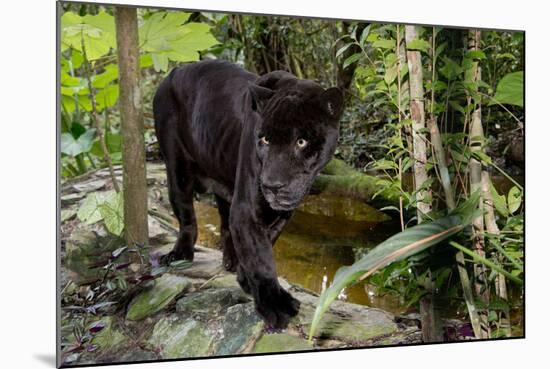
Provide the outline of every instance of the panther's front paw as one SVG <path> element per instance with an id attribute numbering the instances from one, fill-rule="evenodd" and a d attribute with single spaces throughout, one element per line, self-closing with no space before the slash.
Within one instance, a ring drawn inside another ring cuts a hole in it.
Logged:
<path id="1" fill-rule="evenodd" d="M 191 256 L 187 255 L 187 256 L 182 253 L 177 252 L 173 250 L 168 253 L 162 256 L 161 256 L 159 260 L 161 265 L 169 266 L 172 262 L 182 260 L 187 260 L 192 262 L 193 260 L 193 254 L 191 254 Z"/>
<path id="2" fill-rule="evenodd" d="M 300 307 L 300 303 L 297 299 L 293 298 L 291 294 L 286 291 L 276 282 L 272 282 L 261 285 L 258 291 L 258 297 L 255 301 L 257 310 L 264 320 L 267 326 L 276 329 L 283 329 L 287 327 L 291 318 L 297 315 Z"/>

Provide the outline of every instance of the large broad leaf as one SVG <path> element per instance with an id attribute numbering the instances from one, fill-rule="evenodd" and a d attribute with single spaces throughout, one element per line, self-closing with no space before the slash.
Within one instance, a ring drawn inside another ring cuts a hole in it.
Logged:
<path id="1" fill-rule="evenodd" d="M 69 47 L 82 53 L 82 43 L 84 43 L 88 60 L 95 60 L 107 54 L 110 50 L 116 46 L 116 39 L 114 17 L 108 14 L 104 10 L 96 15 L 87 15 L 82 17 L 72 12 L 65 12 L 61 18 L 61 41 L 62 51 Z"/>
<path id="2" fill-rule="evenodd" d="M 493 102 L 492 100 L 489 105 L 493 105 L 497 103 L 514 105 L 522 107 L 524 106 L 523 88 L 524 86 L 524 76 L 523 71 L 506 74 L 500 81 L 499 80 Z"/>
<path id="3" fill-rule="evenodd" d="M 473 220 L 480 212 L 476 210 L 479 203 L 479 191 L 458 208 L 447 216 L 430 223 L 424 223 L 407 229 L 391 237 L 371 250 L 370 252 L 357 262 L 350 266 L 341 267 L 336 273 L 333 282 L 330 287 L 321 294 L 313 319 L 309 334 L 309 339 L 313 336 L 322 316 L 332 302 L 344 288 L 364 279 L 390 264 L 404 259 L 425 250 L 459 232 Z"/>
<path id="4" fill-rule="evenodd" d="M 100 221 L 103 217 L 99 210 L 99 206 L 105 202 L 107 198 L 112 198 L 116 194 L 115 191 L 109 191 L 105 192 L 95 192 L 88 194 L 82 204 L 79 208 L 77 214 L 78 219 L 87 224 L 92 224 Z"/>
<path id="5" fill-rule="evenodd" d="M 117 103 L 119 96 L 119 88 L 118 84 L 111 84 L 102 89 L 99 89 L 96 94 L 97 110 L 100 112 L 106 108 L 113 107 Z"/>
<path id="6" fill-rule="evenodd" d="M 118 192 L 120 193 L 115 193 L 110 196 L 101 204 L 99 204 L 98 208 L 103 220 L 106 227 L 109 232 L 119 237 L 122 233 L 124 228 L 123 205 L 123 199 L 122 192 Z"/>
<path id="7" fill-rule="evenodd" d="M 79 155 L 79 154 L 88 152 L 92 147 L 95 135 L 95 129 L 90 129 L 82 134 L 76 139 L 71 133 L 63 133 L 61 136 L 61 153 L 66 154 L 73 157 Z"/>
<path id="8" fill-rule="evenodd" d="M 210 32 L 211 27 L 207 24 L 203 23 L 189 23 L 183 24 L 189 19 L 189 14 L 180 12 L 157 12 L 147 19 L 139 29 L 140 45 L 143 51 L 151 53 L 153 65 L 156 71 L 167 71 L 169 60 L 180 62 L 187 62 L 199 60 L 199 51 L 205 50 L 219 43 Z"/>

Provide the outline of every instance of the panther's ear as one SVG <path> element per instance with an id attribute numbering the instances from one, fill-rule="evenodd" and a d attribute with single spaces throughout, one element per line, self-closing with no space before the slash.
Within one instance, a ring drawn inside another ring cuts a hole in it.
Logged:
<path id="1" fill-rule="evenodd" d="M 261 112 L 264 107 L 269 100 L 274 94 L 274 90 L 264 87 L 258 85 L 253 83 L 249 83 L 248 87 L 250 92 L 251 98 L 252 108 L 254 111 Z"/>
<path id="2" fill-rule="evenodd" d="M 320 101 L 321 107 L 331 119 L 338 120 L 342 114 L 343 110 L 344 101 L 342 91 L 338 88 L 334 87 L 328 89 L 321 94 Z"/>

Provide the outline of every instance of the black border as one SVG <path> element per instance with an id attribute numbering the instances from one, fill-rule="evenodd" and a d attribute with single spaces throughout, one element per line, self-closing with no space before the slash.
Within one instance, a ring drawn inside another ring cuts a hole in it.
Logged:
<path id="1" fill-rule="evenodd" d="M 57 206 L 56 217 L 56 332 L 55 348 L 57 368 L 101 367 L 102 366 L 186 361 L 261 356 L 296 354 L 307 354 L 325 352 L 389 348 L 471 343 L 489 342 L 515 340 L 521 340 L 526 338 L 526 300 L 527 296 L 526 247 L 527 242 L 526 231 L 526 207 L 527 167 L 524 163 L 527 159 L 526 142 L 526 104 L 526 34 L 525 30 L 471 26 L 436 25 L 427 23 L 413 23 L 390 21 L 378 21 L 362 19 L 340 18 L 265 13 L 241 12 L 224 9 L 202 9 L 179 7 L 170 7 L 146 5 L 136 5 L 98 2 L 90 1 L 56 0 L 56 84 L 55 88 L 56 104 L 56 173 L 57 177 L 56 186 L 56 202 Z M 523 65 L 524 79 L 523 88 L 524 132 L 523 149 L 525 160 L 523 165 L 524 179 L 523 203 L 524 207 L 524 228 L 523 232 L 524 242 L 524 275 L 523 316 L 523 336 L 481 339 L 447 342 L 430 342 L 358 347 L 332 348 L 312 350 L 288 351 L 261 353 L 254 353 L 227 355 L 151 360 L 125 361 L 106 363 L 102 363 L 67 365 L 61 365 L 60 333 L 61 307 L 60 271 L 61 267 L 61 198 L 60 194 L 61 184 L 60 122 L 61 105 L 60 60 L 61 29 L 60 24 L 63 3 L 74 4 L 86 4 L 110 7 L 133 7 L 164 10 L 173 10 L 195 12 L 205 12 L 235 14 L 251 16 L 277 16 L 302 19 L 312 19 L 330 21 L 370 22 L 375 23 L 407 25 L 432 26 L 454 29 L 476 29 L 488 31 L 511 32 L 523 32 Z"/>

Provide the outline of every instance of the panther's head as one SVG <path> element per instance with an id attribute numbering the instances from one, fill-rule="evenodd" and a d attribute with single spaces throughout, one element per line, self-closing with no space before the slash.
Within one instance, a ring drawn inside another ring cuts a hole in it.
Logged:
<path id="1" fill-rule="evenodd" d="M 277 71 L 265 75 L 249 86 L 252 108 L 258 115 L 255 131 L 255 139 L 256 151 L 261 167 L 258 183 L 264 198 L 273 210 L 283 211 L 295 209 L 308 192 L 316 176 L 332 157 L 336 147 L 339 131 L 339 121 L 343 108 L 343 93 L 337 88 L 325 89 L 313 81 L 301 80 L 286 72 Z"/>

